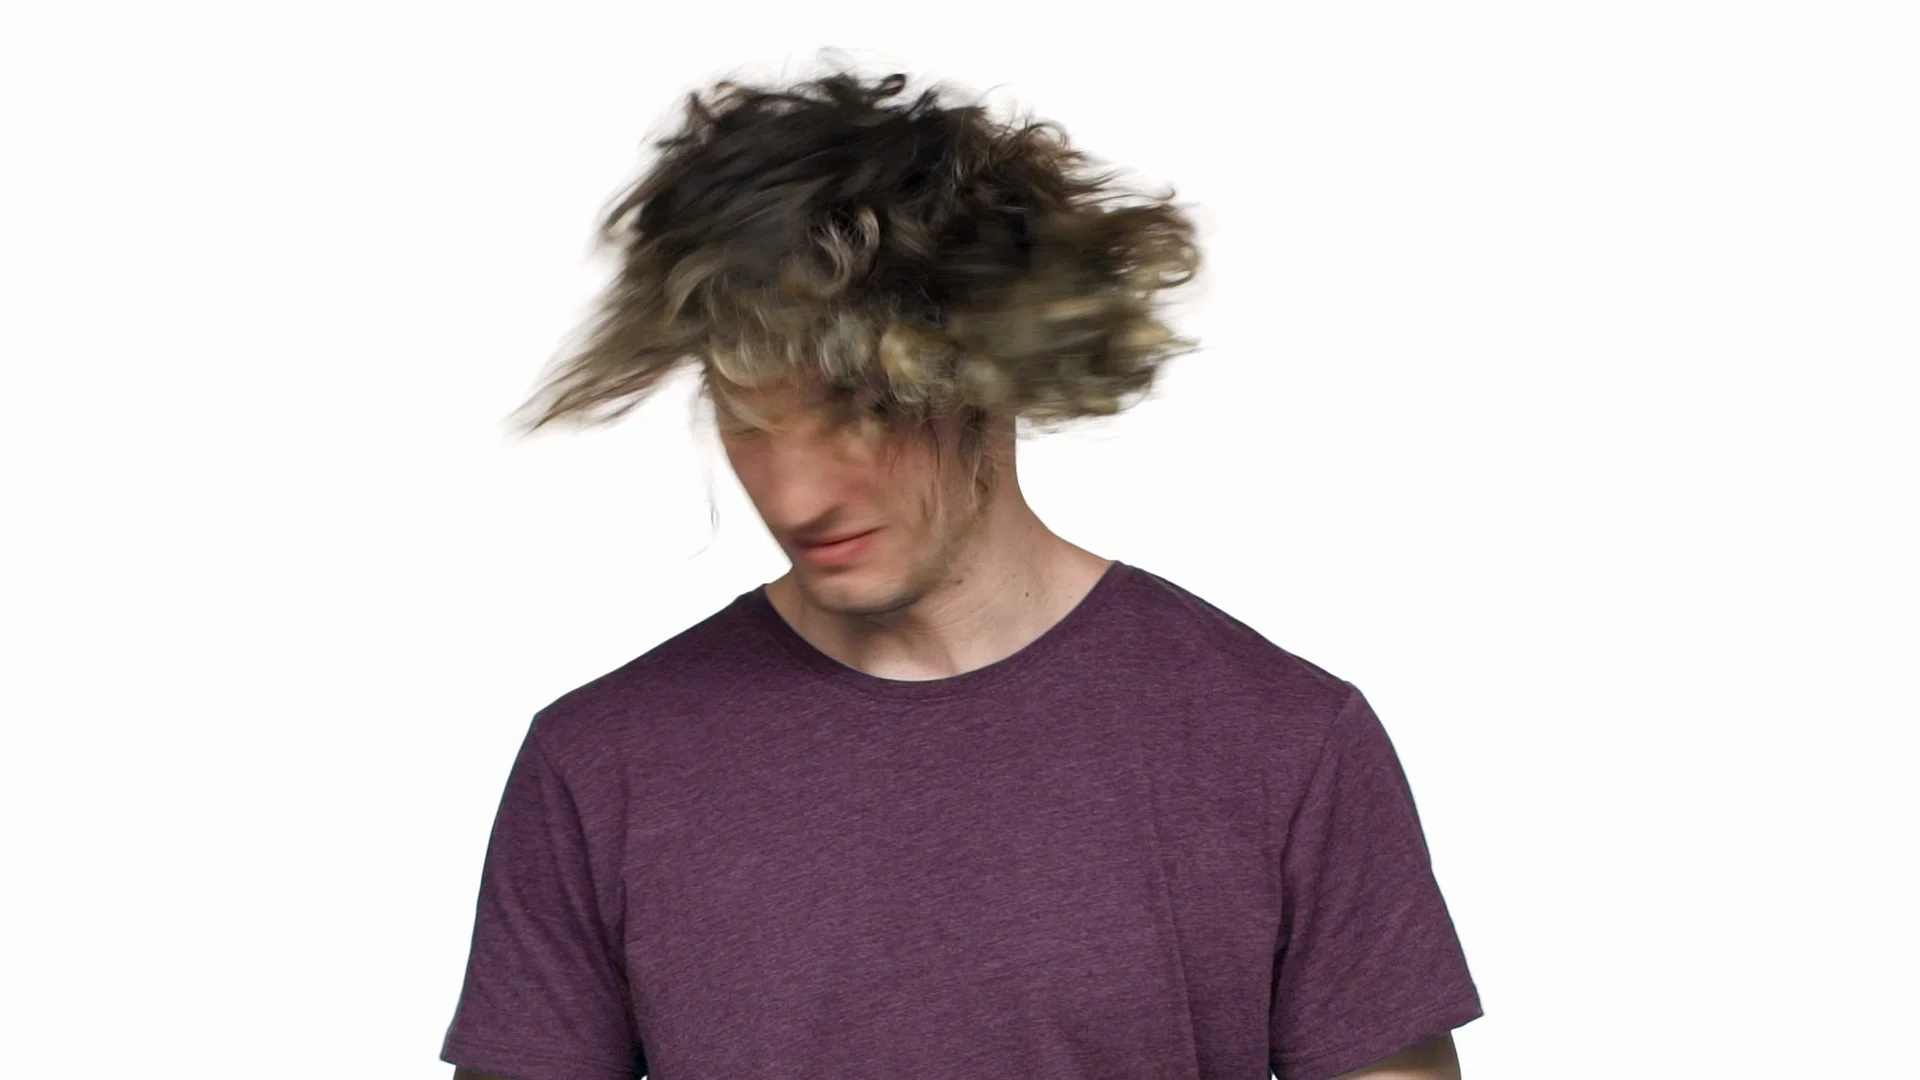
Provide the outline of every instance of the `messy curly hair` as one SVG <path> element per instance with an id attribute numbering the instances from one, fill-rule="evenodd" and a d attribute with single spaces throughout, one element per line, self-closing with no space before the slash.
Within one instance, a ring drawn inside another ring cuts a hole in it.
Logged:
<path id="1" fill-rule="evenodd" d="M 682 127 L 654 143 L 659 157 L 606 211 L 597 240 L 618 252 L 620 269 L 577 348 L 559 358 L 544 386 L 524 406 L 527 433 L 559 420 L 598 425 L 626 414 L 683 362 L 698 364 L 701 396 L 736 422 L 756 421 L 728 392 L 806 376 L 843 401 L 871 398 L 853 417 L 875 431 L 915 427 L 947 408 L 1046 423 L 1118 412 L 1148 392 L 1161 362 L 1195 347 L 1163 324 L 1158 296 L 1194 277 L 1199 261 L 1192 222 L 1170 198 L 1123 191 L 1050 121 L 996 122 L 980 104 L 951 100 L 939 85 L 898 102 L 908 77 L 895 73 L 870 81 L 844 70 L 786 87 L 753 87 L 728 79 L 688 96 Z"/>

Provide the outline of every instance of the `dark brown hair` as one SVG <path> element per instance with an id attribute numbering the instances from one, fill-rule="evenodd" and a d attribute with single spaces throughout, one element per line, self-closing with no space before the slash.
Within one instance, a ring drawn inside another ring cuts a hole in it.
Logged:
<path id="1" fill-rule="evenodd" d="M 1191 279 L 1199 261 L 1191 220 L 1164 195 L 1136 195 L 1121 189 L 1050 121 L 997 122 L 980 104 L 952 101 L 940 86 L 898 102 L 908 77 L 895 73 L 870 81 L 839 71 L 785 88 L 754 87 L 727 80 L 688 96 L 682 127 L 656 142 L 657 161 L 606 210 L 598 241 L 619 254 L 619 271 L 577 346 L 559 358 L 541 389 L 518 411 L 532 416 L 525 433 L 559 420 L 598 425 L 619 419 L 684 362 L 698 364 L 702 396 L 737 417 L 725 391 L 804 375 L 846 400 L 863 395 L 874 403 L 855 419 L 879 430 L 915 425 L 945 408 L 1046 422 L 1119 412 L 1149 390 L 1159 363 L 1194 346 L 1165 327 L 1156 304 L 1161 291 Z"/>

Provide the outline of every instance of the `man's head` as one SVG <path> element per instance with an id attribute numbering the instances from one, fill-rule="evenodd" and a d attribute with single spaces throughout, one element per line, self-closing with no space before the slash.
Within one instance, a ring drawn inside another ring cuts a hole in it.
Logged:
<path id="1" fill-rule="evenodd" d="M 1192 346 L 1169 332 L 1155 311 L 1159 293 L 1192 277 L 1198 262 L 1191 222 L 1168 199 L 1123 192 L 1049 122 L 998 123 L 979 104 L 946 102 L 939 87 L 897 102 L 907 78 L 895 74 L 870 83 L 843 72 L 781 89 L 725 83 L 689 98 L 681 127 L 656 143 L 659 159 L 608 209 L 601 238 L 620 253 L 620 271 L 583 341 L 528 404 L 531 431 L 559 419 L 602 424 L 621 417 L 683 363 L 693 365 L 735 471 L 776 538 L 803 568 L 801 540 L 879 526 L 868 561 L 878 564 L 883 549 L 896 586 L 937 574 L 1010 496 L 1015 421 L 1049 423 L 1118 412 L 1150 389 L 1158 364 Z M 821 565 L 813 583 L 849 574 Z"/>
<path id="2" fill-rule="evenodd" d="M 718 433 L 730 464 L 769 531 L 792 560 L 794 582 L 814 606 L 848 615 L 877 615 L 909 605 L 950 578 L 958 560 L 995 522 L 1008 520 L 1027 510 L 1012 474 L 1013 434 L 1011 419 L 981 411 L 947 410 L 901 426 L 876 391 L 840 394 L 812 378 L 756 388 L 721 391 L 729 405 L 716 407 Z"/>

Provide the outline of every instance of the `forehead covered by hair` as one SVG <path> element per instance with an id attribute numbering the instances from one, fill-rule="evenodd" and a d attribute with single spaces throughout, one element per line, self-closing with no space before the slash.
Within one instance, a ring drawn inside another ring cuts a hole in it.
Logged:
<path id="1" fill-rule="evenodd" d="M 1189 280 L 1199 263 L 1190 220 L 1168 200 L 1123 192 L 1050 122 L 997 122 L 979 104 L 951 101 L 937 86 L 903 99 L 906 77 L 894 74 L 869 83 L 843 72 L 782 89 L 726 82 L 689 97 L 680 128 L 658 141 L 656 162 L 611 205 L 602 223 L 601 240 L 619 254 L 619 270 L 578 348 L 564 357 L 539 398 L 533 427 L 564 417 L 610 420 L 627 412 L 672 369 L 690 361 L 702 366 L 702 387 L 780 385 L 797 377 L 837 393 L 869 393 L 899 412 L 968 407 L 1046 420 L 1112 413 L 1149 388 L 1159 364 L 1192 346 L 1167 330 L 1156 307 L 1162 291 Z"/>

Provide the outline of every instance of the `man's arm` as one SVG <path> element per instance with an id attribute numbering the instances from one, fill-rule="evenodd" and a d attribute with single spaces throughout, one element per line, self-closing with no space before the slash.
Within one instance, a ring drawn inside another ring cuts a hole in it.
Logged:
<path id="1" fill-rule="evenodd" d="M 1356 1071 L 1344 1074 L 1336 1080 L 1462 1080 L 1456 1049 L 1450 1033 L 1445 1033 Z"/>
<path id="2" fill-rule="evenodd" d="M 496 1074 L 484 1073 L 460 1067 L 456 1067 L 453 1080 L 513 1080 L 513 1078 L 503 1077 Z"/>

